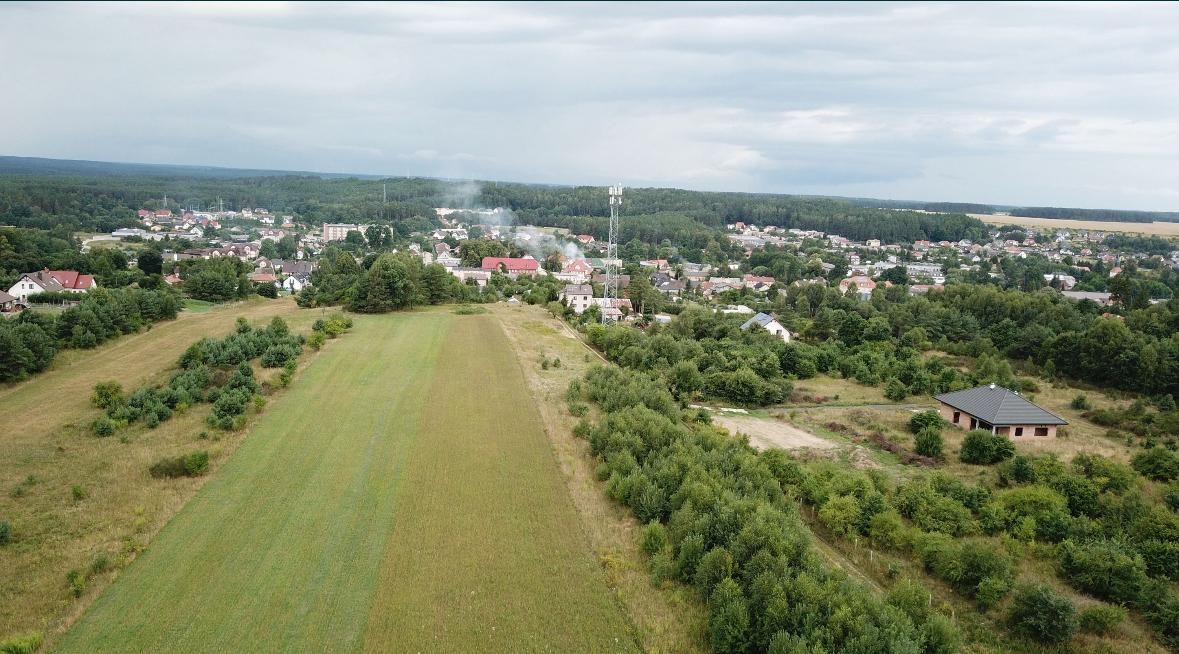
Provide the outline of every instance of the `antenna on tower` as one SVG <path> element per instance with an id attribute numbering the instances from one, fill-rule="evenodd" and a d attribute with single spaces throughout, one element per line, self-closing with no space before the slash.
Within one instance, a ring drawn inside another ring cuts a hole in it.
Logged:
<path id="1" fill-rule="evenodd" d="M 603 290 L 603 308 L 601 318 L 603 325 L 608 321 L 606 309 L 612 307 L 612 300 L 617 298 L 618 292 L 617 254 L 619 230 L 619 214 L 622 204 L 623 187 L 619 184 L 608 188 L 609 198 L 610 216 L 608 238 L 605 262 L 605 278 Z"/>

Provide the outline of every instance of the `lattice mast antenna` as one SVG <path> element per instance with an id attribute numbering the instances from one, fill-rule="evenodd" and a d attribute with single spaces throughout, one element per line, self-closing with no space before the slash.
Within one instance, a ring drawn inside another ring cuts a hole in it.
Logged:
<path id="1" fill-rule="evenodd" d="M 608 238 L 605 263 L 605 279 L 603 291 L 602 324 L 608 322 L 606 309 L 613 305 L 612 301 L 618 297 L 617 278 L 618 274 L 617 267 L 619 227 L 619 215 L 622 205 L 623 187 L 619 184 L 609 187 L 609 199 L 610 217 Z"/>

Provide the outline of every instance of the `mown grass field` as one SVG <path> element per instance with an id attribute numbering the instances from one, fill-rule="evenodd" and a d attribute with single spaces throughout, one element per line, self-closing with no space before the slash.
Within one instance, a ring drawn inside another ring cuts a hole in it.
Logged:
<path id="1" fill-rule="evenodd" d="M 590 551 L 513 352 L 494 315 L 456 316 L 446 310 L 357 318 L 355 329 L 326 349 L 286 392 L 274 400 L 235 454 L 57 644 L 60 652 L 388 651 L 421 652 L 638 651 L 633 630 Z"/>
<path id="2" fill-rule="evenodd" d="M 150 477 L 146 468 L 160 458 L 203 448 L 214 454 L 214 465 L 237 444 L 241 435 L 231 435 L 216 443 L 196 439 L 203 426 L 204 411 L 194 409 L 152 430 L 130 433 L 126 443 L 117 438 L 99 439 L 91 435 L 87 426 L 101 412 L 89 404 L 94 384 L 114 379 L 130 390 L 161 377 L 191 343 L 203 336 L 221 336 L 231 331 L 238 316 L 259 324 L 282 315 L 295 331 L 306 331 L 319 312 L 300 311 L 292 301 L 256 301 L 215 307 L 201 314 L 183 314 L 176 320 L 155 324 L 151 330 L 121 337 L 90 351 L 68 350 L 59 353 L 50 370 L 25 382 L 0 387 L 0 405 L 5 408 L 0 444 L 0 518 L 13 523 L 13 543 L 0 548 L 0 640 L 19 633 L 40 632 L 51 638 L 109 581 L 110 573 L 95 575 L 80 598 L 74 598 L 66 581 L 67 571 L 86 568 L 103 556 L 116 568 L 134 556 L 203 483 L 205 478 L 161 482 Z M 73 494 L 75 485 L 84 493 L 80 499 Z"/>

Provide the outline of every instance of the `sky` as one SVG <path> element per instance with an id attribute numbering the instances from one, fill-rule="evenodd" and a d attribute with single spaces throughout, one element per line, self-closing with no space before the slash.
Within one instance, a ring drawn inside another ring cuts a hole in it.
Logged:
<path id="1" fill-rule="evenodd" d="M 78 159 L 579 184 L 606 184 L 1072 207 L 1179 210 L 1179 4 L 700 4 L 286 4 L 39 4 L 0 4 L 0 154 Z"/>

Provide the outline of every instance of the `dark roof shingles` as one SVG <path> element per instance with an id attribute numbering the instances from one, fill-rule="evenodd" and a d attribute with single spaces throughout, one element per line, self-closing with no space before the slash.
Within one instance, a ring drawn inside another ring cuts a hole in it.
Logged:
<path id="1" fill-rule="evenodd" d="M 1043 409 L 1020 395 L 1000 386 L 981 386 L 975 388 L 946 393 L 935 396 L 937 400 L 994 425 L 1068 425 L 1067 421 Z"/>

